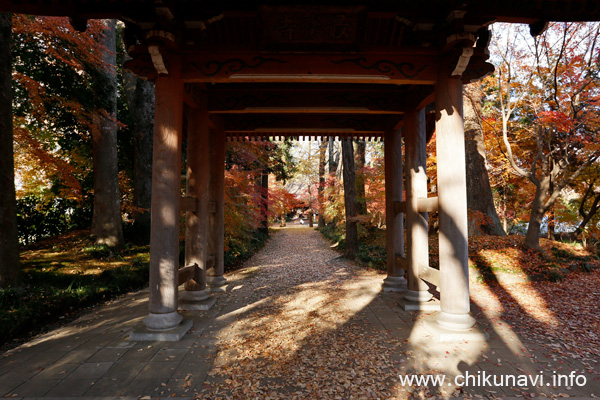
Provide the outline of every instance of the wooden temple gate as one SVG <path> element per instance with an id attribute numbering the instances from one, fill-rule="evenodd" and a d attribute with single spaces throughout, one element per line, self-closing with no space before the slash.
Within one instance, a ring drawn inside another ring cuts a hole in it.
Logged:
<path id="1" fill-rule="evenodd" d="M 65 1 L 12 0 L 0 9 L 26 13 L 70 16 L 73 26 L 85 29 L 86 18 L 120 18 L 126 25 L 124 37 L 131 60 L 125 66 L 137 75 L 154 81 L 156 94 L 153 169 L 149 313 L 142 328 L 131 335 L 134 340 L 178 340 L 192 324 L 183 320 L 177 309 L 199 309 L 210 306 L 209 290 L 217 290 L 227 283 L 223 275 L 223 216 L 225 143 L 227 138 L 280 136 L 363 137 L 384 139 L 387 225 L 387 275 L 383 290 L 404 292 L 407 307 L 421 308 L 431 300 L 426 281 L 435 284 L 440 292 L 438 324 L 445 329 L 468 330 L 476 322 L 469 314 L 467 215 L 464 134 L 462 115 L 462 85 L 494 71 L 488 61 L 489 24 L 496 21 L 529 23 L 533 35 L 543 32 L 548 20 L 600 20 L 600 6 L 594 1 L 525 0 L 517 3 L 502 1 L 419 0 L 334 2 L 330 5 L 286 5 L 185 0 Z M 427 198 L 426 153 L 428 134 L 425 109 L 432 104 L 435 119 L 438 198 Z M 439 210 L 439 270 L 429 267 L 427 223 L 422 213 Z M 185 267 L 178 268 L 179 213 L 186 212 Z M 180 178 L 182 142 L 186 136 L 188 152 L 186 195 L 181 197 Z M 407 253 L 404 244 L 404 220 L 407 228 Z"/>

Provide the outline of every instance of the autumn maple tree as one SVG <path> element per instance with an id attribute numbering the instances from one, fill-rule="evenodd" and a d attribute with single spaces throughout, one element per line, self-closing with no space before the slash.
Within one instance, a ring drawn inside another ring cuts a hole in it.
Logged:
<path id="1" fill-rule="evenodd" d="M 596 133 L 600 122 L 599 105 L 600 76 L 598 42 L 600 38 L 600 24 L 553 23 L 543 34 L 531 39 L 521 27 L 504 27 L 495 31 L 496 73 L 487 80 L 489 122 L 501 140 L 504 154 L 514 173 L 530 181 L 535 189 L 531 202 L 531 210 L 525 242 L 527 247 L 541 251 L 539 237 L 543 218 L 567 185 L 597 160 L 600 154 Z"/>

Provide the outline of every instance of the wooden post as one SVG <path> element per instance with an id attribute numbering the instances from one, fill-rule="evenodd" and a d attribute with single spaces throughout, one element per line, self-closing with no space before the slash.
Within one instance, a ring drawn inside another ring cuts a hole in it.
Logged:
<path id="1" fill-rule="evenodd" d="M 200 282 L 190 278 L 185 284 L 185 291 L 180 294 L 180 300 L 186 302 L 198 302 L 206 299 L 210 296 L 206 290 L 207 246 L 208 212 L 208 204 L 209 156 L 208 151 L 210 135 L 206 96 L 204 91 L 201 96 L 200 109 L 187 109 L 187 130 L 188 130 L 186 195 L 195 199 L 196 210 L 186 212 L 185 255 L 185 266 L 197 264 L 200 270 Z"/>
<path id="2" fill-rule="evenodd" d="M 214 262 L 207 268 L 207 284 L 211 290 L 217 290 L 228 282 L 223 276 L 224 272 L 224 195 L 225 139 L 225 135 L 221 128 L 222 124 L 217 124 L 217 128 L 210 134 L 209 147 L 210 178 L 209 183 L 209 201 L 215 205 L 214 213 L 209 213 L 209 223 L 208 246 L 210 257 Z"/>
<path id="3" fill-rule="evenodd" d="M 404 237 L 403 214 L 394 212 L 394 201 L 403 201 L 402 168 L 402 148 L 401 131 L 389 131 L 385 133 L 384 146 L 385 170 L 386 225 L 387 277 L 384 279 L 383 290 L 391 292 L 400 292 L 405 290 L 406 284 L 406 280 L 404 277 L 404 271 L 396 260 L 396 256 L 404 257 Z"/>
<path id="4" fill-rule="evenodd" d="M 436 144 L 439 211 L 439 247 L 441 312 L 438 316 L 438 322 L 442 327 L 461 330 L 471 328 L 475 321 L 469 314 L 470 308 L 468 269 L 468 233 L 465 154 L 462 97 L 462 80 L 450 77 L 450 69 L 441 65 L 435 88 L 436 122 Z"/>
<path id="5" fill-rule="evenodd" d="M 406 211 L 408 263 L 408 289 L 404 299 L 412 302 L 423 303 L 429 301 L 432 297 L 425 282 L 420 279 L 420 271 L 425 270 L 429 265 L 428 228 L 427 213 L 418 213 L 418 198 L 427 198 L 426 147 L 426 137 L 425 112 L 423 108 L 421 111 L 411 110 L 404 115 L 404 127 L 403 131 L 405 140 L 406 164 Z"/>
<path id="6" fill-rule="evenodd" d="M 169 70 L 169 75 L 157 78 L 155 85 L 156 100 L 155 109 L 152 187 L 151 218 L 150 271 L 149 285 L 150 289 L 149 316 L 144 319 L 144 323 L 149 330 L 167 330 L 178 326 L 183 318 L 177 313 L 178 301 L 178 281 L 179 227 L 181 168 L 181 153 L 183 106 L 183 87 L 179 60 L 173 58 Z"/>

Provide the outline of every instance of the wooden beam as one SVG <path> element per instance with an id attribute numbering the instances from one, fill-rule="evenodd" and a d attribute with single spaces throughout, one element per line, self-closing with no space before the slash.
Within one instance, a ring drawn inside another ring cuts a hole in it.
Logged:
<path id="1" fill-rule="evenodd" d="M 440 71 L 439 78 L 436 84 L 436 142 L 439 219 L 439 238 L 440 294 L 440 312 L 436 320 L 441 326 L 451 329 L 470 329 L 476 321 L 469 315 L 470 307 L 468 254 L 468 228 L 466 170 L 465 162 L 465 139 L 463 122 L 462 81 L 449 77 L 452 65 L 447 63 Z"/>
<path id="2" fill-rule="evenodd" d="M 210 179 L 208 191 L 209 198 L 209 202 L 215 204 L 215 213 L 209 213 L 208 224 L 208 254 L 214 256 L 214 262 L 207 269 L 207 285 L 213 287 L 220 287 L 226 284 L 227 280 L 223 277 L 224 271 L 224 213 L 225 177 L 225 168 L 226 136 L 222 129 L 222 122 L 219 118 L 217 122 L 217 130 L 212 132 L 209 138 L 209 163 Z"/>
<path id="3" fill-rule="evenodd" d="M 253 113 L 257 114 L 272 113 L 324 113 L 381 114 L 400 114 L 413 107 L 413 103 L 423 101 L 430 96 L 433 91 L 433 86 L 359 85 L 306 84 L 258 84 L 254 83 L 238 84 L 233 83 L 211 85 L 209 93 L 209 113 Z"/>
<path id="4" fill-rule="evenodd" d="M 183 267 L 178 270 L 178 286 L 182 285 L 190 280 L 193 280 L 199 282 L 201 273 L 199 266 L 196 264 L 192 264 L 187 266 Z"/>
<path id="5" fill-rule="evenodd" d="M 440 286 L 440 271 L 437 269 L 427 266 L 421 269 L 420 273 L 419 278 L 434 285 L 438 287 Z"/>
<path id="6" fill-rule="evenodd" d="M 428 212 L 433 212 L 438 211 L 438 207 L 439 203 L 438 201 L 438 197 L 424 198 L 421 197 L 417 199 L 417 212 L 421 213 Z"/>
<path id="7" fill-rule="evenodd" d="M 419 303 L 431 300 L 431 295 L 428 291 L 428 286 L 419 277 L 419 269 L 429 266 L 428 225 L 428 217 L 419 210 L 419 196 L 427 196 L 427 177 L 426 172 L 427 166 L 425 116 L 425 109 L 418 110 L 414 109 L 405 114 L 405 123 L 403 131 L 405 140 L 406 193 L 406 209 L 405 220 L 406 224 L 408 271 L 407 276 L 407 291 L 405 295 L 406 300 Z"/>
<path id="8" fill-rule="evenodd" d="M 221 53 L 209 52 L 192 54 L 184 56 L 184 82 L 288 82 L 343 83 L 402 84 L 434 84 L 436 77 L 438 61 L 437 55 L 388 53 L 327 55 L 319 54 L 267 54 L 250 52 Z M 146 58 L 129 62 L 128 68 L 144 70 L 148 67 Z"/>
<path id="9" fill-rule="evenodd" d="M 187 108 L 187 160 L 186 183 L 186 197 L 193 199 L 193 204 L 186 214 L 185 245 L 185 265 L 197 264 L 199 271 L 197 276 L 185 283 L 185 291 L 182 295 L 185 300 L 200 299 L 206 296 L 206 269 L 207 247 L 208 215 L 207 209 L 208 201 L 208 184 L 209 180 L 208 161 L 208 147 L 210 131 L 209 124 L 209 117 L 206 107 L 207 103 L 205 91 L 194 92 L 195 102 L 198 108 Z"/>
<path id="10" fill-rule="evenodd" d="M 258 115 L 232 114 L 227 116 L 224 122 L 224 130 L 227 132 L 242 132 L 246 131 L 268 132 L 292 130 L 299 132 L 310 130 L 317 131 L 336 130 L 340 132 L 344 131 L 358 133 L 365 133 L 377 132 L 382 133 L 392 128 L 400 117 L 389 115 L 312 115 L 278 114 L 264 114 Z"/>
<path id="11" fill-rule="evenodd" d="M 148 329 L 169 329 L 178 325 L 183 318 L 177 313 L 178 301 L 177 278 L 179 246 L 179 209 L 181 186 L 181 161 L 183 110 L 183 83 L 180 78 L 179 58 L 172 57 L 168 76 L 158 78 L 154 88 L 156 95 L 153 144 L 152 205 L 151 231 L 149 288 L 150 286 L 149 316 L 143 320 Z"/>
<path id="12" fill-rule="evenodd" d="M 395 203 L 401 201 L 403 196 L 403 176 L 402 153 L 402 139 L 401 132 L 389 130 L 385 134 L 384 150 L 385 184 L 386 216 L 386 250 L 387 256 L 386 260 L 387 272 L 387 276 L 384 280 L 383 291 L 403 291 L 406 283 L 401 265 L 398 262 L 398 256 L 404 257 L 405 253 L 404 248 L 404 224 L 402 216 L 394 212 Z"/>
<path id="13" fill-rule="evenodd" d="M 406 271 L 408 270 L 408 259 L 405 257 L 400 255 L 396 255 L 395 257 L 396 267 L 399 268 L 400 268 Z"/>

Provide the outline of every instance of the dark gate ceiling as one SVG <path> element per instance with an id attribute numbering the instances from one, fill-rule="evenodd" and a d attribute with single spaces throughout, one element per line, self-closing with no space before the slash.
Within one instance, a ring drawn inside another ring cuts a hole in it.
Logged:
<path id="1" fill-rule="evenodd" d="M 181 59 L 186 90 L 186 103 L 194 105 L 195 92 L 208 91 L 209 111 L 214 117 L 222 119 L 226 131 L 240 135 L 292 132 L 299 129 L 308 132 L 354 132 L 361 136 L 378 135 L 401 126 L 403 113 L 408 109 L 424 107 L 433 100 L 433 87 L 441 64 L 450 66 L 451 74 L 467 82 L 479 79 L 494 70 L 487 61 L 488 25 L 497 21 L 528 23 L 533 34 L 539 34 L 549 21 L 575 21 L 600 20 L 600 0 L 467 0 L 325 1 L 281 2 L 277 1 L 109 0 L 0 0 L 0 11 L 47 15 L 69 16 L 74 27 L 83 31 L 90 18 L 118 18 L 126 23 L 124 38 L 132 59 L 127 65 L 136 75 L 152 80 L 168 72 L 173 54 Z"/>

